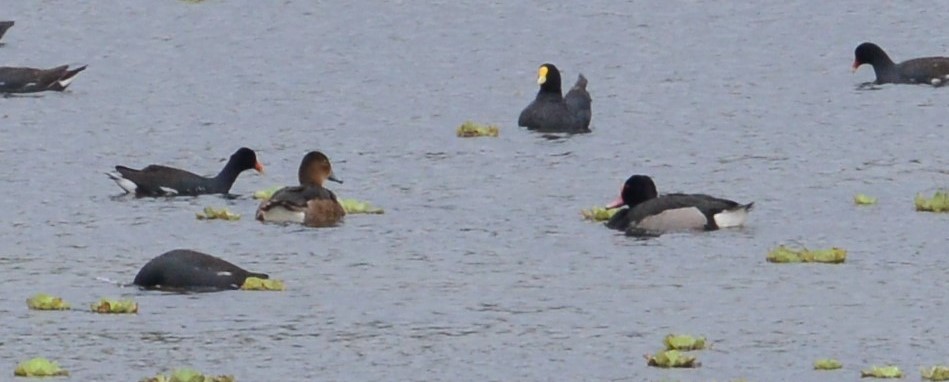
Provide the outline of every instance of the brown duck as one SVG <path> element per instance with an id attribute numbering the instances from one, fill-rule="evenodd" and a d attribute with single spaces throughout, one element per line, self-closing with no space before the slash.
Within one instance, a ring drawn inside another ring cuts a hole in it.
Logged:
<path id="1" fill-rule="evenodd" d="M 299 185 L 282 188 L 275 192 L 270 199 L 262 202 L 256 213 L 256 219 L 265 222 L 291 222 L 300 223 L 312 227 L 328 227 L 337 225 L 346 214 L 333 192 L 323 187 L 326 180 L 342 183 L 334 174 L 328 157 L 319 151 L 312 151 L 305 156 L 301 162 L 298 172 Z"/>

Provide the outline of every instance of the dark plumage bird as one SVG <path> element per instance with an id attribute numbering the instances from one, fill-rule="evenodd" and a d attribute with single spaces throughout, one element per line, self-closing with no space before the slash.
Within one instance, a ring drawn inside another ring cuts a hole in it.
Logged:
<path id="1" fill-rule="evenodd" d="M 85 65 L 70 70 L 67 64 L 50 69 L 41 69 L 22 67 L 0 67 L 0 93 L 31 93 L 45 91 L 63 91 L 68 87 L 78 73 L 86 69 Z"/>
<path id="2" fill-rule="evenodd" d="M 140 170 L 136 170 L 123 166 L 115 166 L 117 173 L 106 173 L 120 187 L 128 193 L 132 193 L 140 197 L 147 196 L 151 197 L 164 196 L 192 196 L 206 194 L 224 194 L 228 193 L 240 173 L 246 170 L 253 169 L 259 172 L 264 172 L 264 167 L 257 159 L 256 152 L 243 146 L 233 154 L 218 175 L 212 178 L 206 178 L 184 170 L 160 165 L 150 165 Z"/>
<path id="3" fill-rule="evenodd" d="M 896 64 L 877 44 L 866 42 L 859 45 L 855 50 L 855 59 L 852 66 L 854 72 L 863 64 L 869 64 L 873 67 L 876 77 L 875 84 L 893 83 L 898 84 L 928 84 L 939 87 L 949 80 L 949 57 L 928 57 L 912 59 Z"/>
<path id="4" fill-rule="evenodd" d="M 8 29 L 12 27 L 15 23 L 14 21 L 0 21 L 0 39 L 3 39 L 2 38 Z"/>
<path id="5" fill-rule="evenodd" d="M 521 113 L 518 120 L 519 126 L 543 132 L 584 133 L 590 132 L 589 125 L 592 117 L 591 106 L 592 100 L 590 94 L 586 91 L 587 79 L 579 73 L 577 82 L 566 95 L 562 96 L 560 71 L 552 64 L 547 63 L 539 66 L 537 83 L 540 87 L 535 99 Z"/>
<path id="6" fill-rule="evenodd" d="M 625 182 L 619 197 L 606 208 L 618 208 L 625 205 L 630 207 L 616 213 L 606 224 L 610 228 L 626 231 L 629 236 L 652 236 L 671 231 L 694 230 L 712 230 L 743 225 L 747 218 L 748 211 L 752 208 L 753 203 L 744 204 L 703 194 L 684 194 L 676 193 L 659 196 L 654 183 L 650 177 L 643 175 L 633 175 Z"/>
<path id="7" fill-rule="evenodd" d="M 214 290 L 239 289 L 248 277 L 254 277 L 264 279 L 270 278 L 267 274 L 250 272 L 222 259 L 206 254 L 186 249 L 177 249 L 165 253 L 154 258 L 144 265 L 135 277 L 133 284 L 146 289 L 171 290 L 208 291 Z"/>
<path id="8" fill-rule="evenodd" d="M 256 213 L 256 220 L 271 222 L 289 222 L 300 223 L 313 227 L 327 227 L 337 225 L 346 214 L 333 192 L 323 187 L 324 182 L 328 180 L 342 183 L 334 174 L 328 157 L 319 151 L 312 151 L 303 158 L 298 170 L 298 177 L 299 185 L 282 188 L 274 193 L 269 200 L 262 201 Z"/>

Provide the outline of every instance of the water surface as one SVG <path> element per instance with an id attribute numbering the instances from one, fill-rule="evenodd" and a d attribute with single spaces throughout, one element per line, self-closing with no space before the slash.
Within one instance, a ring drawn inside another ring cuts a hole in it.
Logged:
<path id="1" fill-rule="evenodd" d="M 565 5 L 537 2 L 392 2 L 374 4 L 303 1 L 261 2 L 98 1 L 92 4 L 56 0 L 7 3 L 3 17 L 18 21 L 5 37 L 0 64 L 50 67 L 64 63 L 89 65 L 67 93 L 0 99 L 0 208 L 0 277 L 6 281 L 0 311 L 6 318 L 0 356 L 11 370 L 17 360 L 42 355 L 58 361 L 78 380 L 132 380 L 183 365 L 243 380 L 658 381 L 662 380 L 851 381 L 869 364 L 896 363 L 913 379 L 919 367 L 946 361 L 947 216 L 913 212 L 912 197 L 947 185 L 946 91 L 919 86 L 888 86 L 859 92 L 856 85 L 873 79 L 869 66 L 850 74 L 853 47 L 866 40 L 878 43 L 897 60 L 949 53 L 949 41 L 931 33 L 942 27 L 949 4 L 898 3 L 874 7 L 859 1 L 750 5 L 703 1 L 628 3 L 597 1 Z M 634 173 L 652 174 L 662 191 L 703 192 L 757 204 L 747 228 L 636 241 L 579 218 L 579 210 L 612 200 L 624 179 Z M 299 159 L 313 148 L 327 152 L 344 184 L 331 186 L 340 196 L 368 200 L 387 209 L 384 216 L 349 216 L 342 228 L 314 230 L 254 223 L 252 191 L 294 181 Z M 285 280 L 290 289 L 282 293 L 159 294 L 117 287 L 96 278 L 129 281 L 147 260 L 173 248 L 194 248 Z M 117 164 L 139 167 L 156 162 L 213 175 L 238 146 L 252 146 L 269 169 L 265 176 L 244 174 L 231 190 L 244 196 L 144 200 L 117 196 L 121 191 L 102 174 Z M 558 64 L 568 84 L 581 72 L 590 79 L 594 133 L 553 141 L 514 126 L 518 114 L 536 93 L 535 70 L 543 61 Z M 656 351 L 669 331 L 708 336 L 713 348 L 699 353 L 701 369 L 670 371 L 646 367 L 642 355 Z M 142 306 L 137 317 L 27 311 L 23 300 L 39 291 L 61 295 L 79 309 L 103 296 L 133 296 Z M 781 243 L 849 249 L 848 263 L 837 266 L 767 264 L 765 252 Z M 502 125 L 498 139 L 458 139 L 453 129 L 467 119 Z M 225 206 L 245 217 L 234 223 L 196 221 L 193 214 L 208 205 Z M 810 369 L 813 359 L 839 358 L 845 370 L 818 374 Z M 858 191 L 879 197 L 879 205 L 860 209 L 851 200 Z"/>

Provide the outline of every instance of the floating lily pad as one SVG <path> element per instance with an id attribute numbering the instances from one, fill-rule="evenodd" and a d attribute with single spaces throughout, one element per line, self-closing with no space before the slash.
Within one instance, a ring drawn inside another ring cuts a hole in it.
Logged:
<path id="1" fill-rule="evenodd" d="M 205 375 L 192 369 L 183 368 L 175 370 L 169 375 L 160 374 L 154 377 L 141 379 L 140 382 L 234 382 L 236 381 L 234 377 L 229 375 L 221 375 L 217 376 Z"/>
<path id="2" fill-rule="evenodd" d="M 877 198 L 866 195 L 861 193 L 854 196 L 854 203 L 858 205 L 873 205 L 877 203 Z"/>
<path id="3" fill-rule="evenodd" d="M 800 263 L 804 262 L 823 263 L 827 263 L 836 264 L 845 262 L 847 253 L 845 249 L 834 247 L 830 249 L 820 250 L 813 250 L 803 249 L 797 250 L 786 247 L 782 245 L 769 252 L 766 258 L 768 262 L 779 263 Z"/>
<path id="4" fill-rule="evenodd" d="M 68 371 L 61 369 L 56 362 L 51 361 L 45 358 L 38 357 L 29 360 L 20 362 L 17 366 L 14 372 L 14 376 L 33 377 L 64 376 L 69 375 Z"/>
<path id="5" fill-rule="evenodd" d="M 380 208 L 373 206 L 367 202 L 361 201 L 354 199 L 338 199 L 338 201 L 343 208 L 347 214 L 383 214 L 384 210 Z"/>
<path id="6" fill-rule="evenodd" d="M 589 209 L 581 210 L 581 213 L 584 219 L 593 221 L 598 222 L 603 221 L 607 221 L 621 209 L 607 209 L 604 207 L 593 207 Z"/>
<path id="7" fill-rule="evenodd" d="M 129 313 L 138 313 L 138 305 L 133 299 L 121 300 L 112 300 L 103 298 L 97 303 L 91 305 L 92 311 L 98 313 L 120 314 Z"/>
<path id="8" fill-rule="evenodd" d="M 269 279 L 263 279 L 255 277 L 247 277 L 240 289 L 244 290 L 263 291 L 281 291 L 285 290 L 285 286 L 283 282 L 279 280 Z"/>
<path id="9" fill-rule="evenodd" d="M 876 378 L 902 378 L 902 373 L 898 367 L 891 365 L 885 366 L 872 366 L 871 368 L 867 369 L 861 371 L 861 377 Z"/>
<path id="10" fill-rule="evenodd" d="M 282 188 L 281 186 L 272 186 L 272 187 L 257 191 L 253 195 L 253 199 L 265 200 L 269 200 L 276 191 Z"/>
<path id="11" fill-rule="evenodd" d="M 239 220 L 241 215 L 232 213 L 226 208 L 216 209 L 212 207 L 205 207 L 202 212 L 196 213 L 196 218 L 200 220 L 213 220 L 215 219 L 231 221 Z"/>
<path id="12" fill-rule="evenodd" d="M 67 310 L 71 308 L 68 303 L 64 302 L 62 298 L 42 293 L 39 293 L 26 300 L 29 309 L 36 310 Z"/>
<path id="13" fill-rule="evenodd" d="M 667 350 L 678 350 L 683 351 L 704 349 L 706 344 L 706 339 L 703 337 L 694 337 L 686 335 L 680 335 L 668 334 L 663 341 Z"/>
<path id="14" fill-rule="evenodd" d="M 650 366 L 665 368 L 690 368 L 699 367 L 700 365 L 695 356 L 688 355 L 676 350 L 665 350 L 650 356 L 646 355 L 647 361 L 647 365 Z"/>
<path id="15" fill-rule="evenodd" d="M 941 212 L 949 212 L 949 191 L 936 191 L 932 198 L 927 198 L 919 194 L 914 199 L 916 211 Z"/>
<path id="16" fill-rule="evenodd" d="M 499 129 L 497 126 L 480 124 L 470 121 L 466 121 L 458 128 L 456 133 L 458 137 L 499 137 Z"/>
<path id="17" fill-rule="evenodd" d="M 943 366 L 935 366 L 925 369 L 921 370 L 922 377 L 923 379 L 933 381 L 949 381 L 949 366 Z"/>
<path id="18" fill-rule="evenodd" d="M 828 359 L 819 359 L 815 361 L 813 366 L 815 370 L 834 370 L 839 369 L 843 367 L 842 363 L 835 359 L 831 359 L 827 358 Z"/>

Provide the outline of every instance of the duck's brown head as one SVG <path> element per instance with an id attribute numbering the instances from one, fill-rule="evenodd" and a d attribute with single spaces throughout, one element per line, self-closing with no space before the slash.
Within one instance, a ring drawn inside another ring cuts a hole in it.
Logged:
<path id="1" fill-rule="evenodd" d="M 333 172 L 331 164 L 327 156 L 318 151 L 311 151 L 302 160 L 299 168 L 298 177 L 300 185 L 312 185 L 323 186 L 326 180 L 343 183 L 340 179 L 336 178 Z"/>

